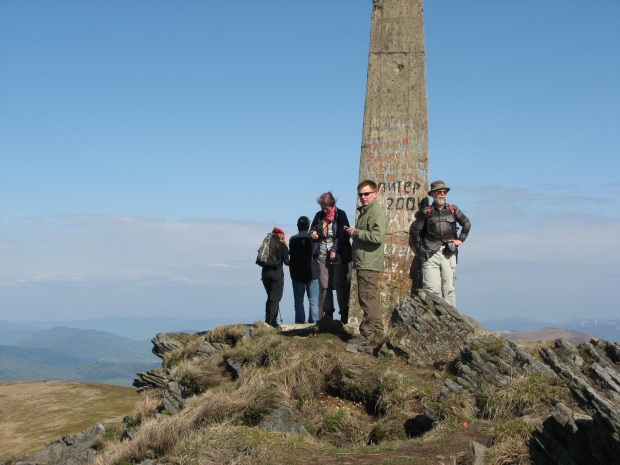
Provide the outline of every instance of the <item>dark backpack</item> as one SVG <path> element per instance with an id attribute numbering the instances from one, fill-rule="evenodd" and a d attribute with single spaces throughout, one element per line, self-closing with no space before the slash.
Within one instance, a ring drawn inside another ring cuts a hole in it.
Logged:
<path id="1" fill-rule="evenodd" d="M 268 233 L 258 250 L 258 256 L 257 254 L 256 264 L 262 267 L 274 267 L 278 265 L 279 261 L 276 257 L 276 251 L 279 241 L 272 241 L 272 237 L 277 233 Z"/>

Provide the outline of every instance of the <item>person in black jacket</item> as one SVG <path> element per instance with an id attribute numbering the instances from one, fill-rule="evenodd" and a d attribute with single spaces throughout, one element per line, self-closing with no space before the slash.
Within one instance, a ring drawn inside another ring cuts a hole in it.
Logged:
<path id="1" fill-rule="evenodd" d="M 270 244 L 270 256 L 274 257 L 277 264 L 274 266 L 266 266 L 262 268 L 261 279 L 267 293 L 267 298 L 265 310 L 265 322 L 274 327 L 278 327 L 277 318 L 279 311 L 279 303 L 283 295 L 284 281 L 283 264 L 289 266 L 289 251 L 286 244 L 284 231 L 274 226 Z"/>
<path id="2" fill-rule="evenodd" d="M 455 283 L 455 271 L 458 254 L 458 248 L 466 239 L 471 228 L 471 222 L 456 205 L 451 205 L 446 202 L 449 189 L 443 181 L 433 181 L 428 195 L 434 198 L 433 205 L 416 212 L 414 221 L 411 226 L 409 242 L 418 259 L 422 261 L 423 287 L 443 298 L 456 308 Z M 457 224 L 461 226 L 460 234 L 457 230 Z"/>
<path id="3" fill-rule="evenodd" d="M 318 303 L 319 293 L 319 263 L 316 257 L 318 254 L 318 244 L 309 237 L 310 219 L 305 216 L 301 216 L 297 222 L 298 234 L 291 237 L 289 241 L 289 250 L 290 260 L 289 269 L 293 288 L 295 315 L 295 323 L 305 323 L 304 295 L 307 294 L 309 303 L 309 312 L 308 323 L 315 323 L 318 321 L 319 307 Z"/>
<path id="4" fill-rule="evenodd" d="M 346 231 L 350 226 L 346 212 L 336 207 L 336 201 L 331 192 L 326 192 L 317 199 L 317 203 L 321 206 L 321 211 L 317 212 L 311 225 L 310 237 L 318 242 L 319 248 L 318 255 L 320 272 L 319 315 L 322 319 L 324 315 L 332 318 L 335 311 L 333 296 L 333 291 L 335 288 L 341 320 L 345 325 L 348 321 L 350 287 L 351 279 L 350 264 L 352 260 L 352 252 L 350 238 Z"/>

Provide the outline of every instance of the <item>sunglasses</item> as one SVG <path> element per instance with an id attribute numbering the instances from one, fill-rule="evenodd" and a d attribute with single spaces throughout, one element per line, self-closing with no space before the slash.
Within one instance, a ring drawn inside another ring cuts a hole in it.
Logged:
<path id="1" fill-rule="evenodd" d="M 362 193 L 358 193 L 358 195 L 361 199 L 361 197 L 366 197 L 373 193 L 376 193 L 374 192 L 360 192 Z"/>

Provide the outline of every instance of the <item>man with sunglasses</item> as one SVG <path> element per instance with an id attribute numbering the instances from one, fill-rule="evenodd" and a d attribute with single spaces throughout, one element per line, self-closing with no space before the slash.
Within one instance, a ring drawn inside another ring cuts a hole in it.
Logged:
<path id="1" fill-rule="evenodd" d="M 378 278 L 380 273 L 384 268 L 384 247 L 386 238 L 387 220 L 384 209 L 377 201 L 377 184 L 370 180 L 364 180 L 358 186 L 358 195 L 361 205 L 355 227 L 348 228 L 346 232 L 353 240 L 352 250 L 353 256 L 353 267 L 356 271 L 357 275 L 359 305 L 365 315 L 359 329 L 362 337 L 358 342 L 363 345 L 369 344 L 371 338 L 381 336 L 384 331 L 382 314 L 378 299 Z"/>
<path id="2" fill-rule="evenodd" d="M 470 221 L 457 206 L 451 205 L 446 202 L 449 189 L 443 181 L 434 181 L 428 194 L 433 198 L 433 205 L 417 212 L 410 229 L 409 243 L 416 255 L 422 262 L 423 287 L 441 297 L 456 308 L 455 285 L 455 271 L 458 254 L 458 248 L 467 237 L 471 227 Z M 461 231 L 457 233 L 457 223 L 461 226 Z"/>

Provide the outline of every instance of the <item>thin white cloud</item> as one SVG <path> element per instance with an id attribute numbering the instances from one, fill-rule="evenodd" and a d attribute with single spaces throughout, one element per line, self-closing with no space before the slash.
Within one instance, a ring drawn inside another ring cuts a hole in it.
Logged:
<path id="1" fill-rule="evenodd" d="M 509 189 L 496 186 L 483 188 L 455 189 L 450 200 L 456 203 L 462 191 L 464 200 L 463 209 L 472 221 L 472 230 L 468 239 L 461 249 L 457 274 L 457 292 L 459 296 L 459 308 L 477 319 L 523 316 L 557 322 L 586 315 L 617 315 L 618 288 L 614 283 L 620 281 L 620 223 L 617 199 L 610 194 L 611 186 L 595 191 L 600 197 L 589 194 L 588 190 L 548 185 L 535 188 Z"/>
<path id="2" fill-rule="evenodd" d="M 230 264 L 224 263 L 210 263 L 212 264 L 208 264 L 204 265 L 204 268 L 219 268 L 234 269 L 238 269 L 242 268 L 239 266 L 235 266 Z"/>
<path id="3" fill-rule="evenodd" d="M 233 221 L 215 220 L 191 221 L 174 221 L 123 215 L 64 215 L 57 217 L 21 221 L 4 240 L 6 250 L 3 254 L 3 264 L 0 271 L 4 285 L 29 282 L 76 281 L 128 281 L 136 283 L 158 279 L 199 283 L 218 282 L 227 277 L 226 272 L 255 273 L 256 269 L 254 262 L 257 246 L 265 235 L 263 225 Z"/>
<path id="4" fill-rule="evenodd" d="M 263 319 L 264 293 L 260 279 L 260 269 L 254 264 L 257 248 L 270 228 L 262 224 L 229 220 L 205 220 L 179 221 L 123 215 L 63 215 L 54 217 L 21 219 L 13 222 L 2 232 L 4 248 L 0 265 L 0 304 L 5 318 L 48 319 L 53 315 L 58 318 L 87 317 L 106 315 L 154 315 L 172 312 L 181 316 L 211 317 L 220 315 L 246 315 L 252 321 Z"/>
<path id="5" fill-rule="evenodd" d="M 24 219 L 12 222 L 2 233 L 2 261 L 0 265 L 0 303 L 15 315 L 62 312 L 67 315 L 83 312 L 145 314 L 172 311 L 188 316 L 209 314 L 246 315 L 253 321 L 262 318 L 265 297 L 260 278 L 260 270 L 254 263 L 257 249 L 271 225 L 231 220 L 202 220 L 180 221 L 124 215 L 64 215 L 53 217 Z M 533 189 L 506 189 L 496 186 L 473 189 L 454 188 L 449 197 L 472 219 L 472 232 L 460 251 L 457 286 L 459 309 L 478 319 L 520 315 L 534 318 L 546 315 L 562 320 L 586 314 L 603 317 L 617 314 L 616 303 L 620 298 L 617 283 L 620 279 L 620 221 L 616 211 L 617 201 L 562 191 L 562 186 Z M 283 313 L 292 318 L 290 283 L 285 271 L 286 280 Z"/>

